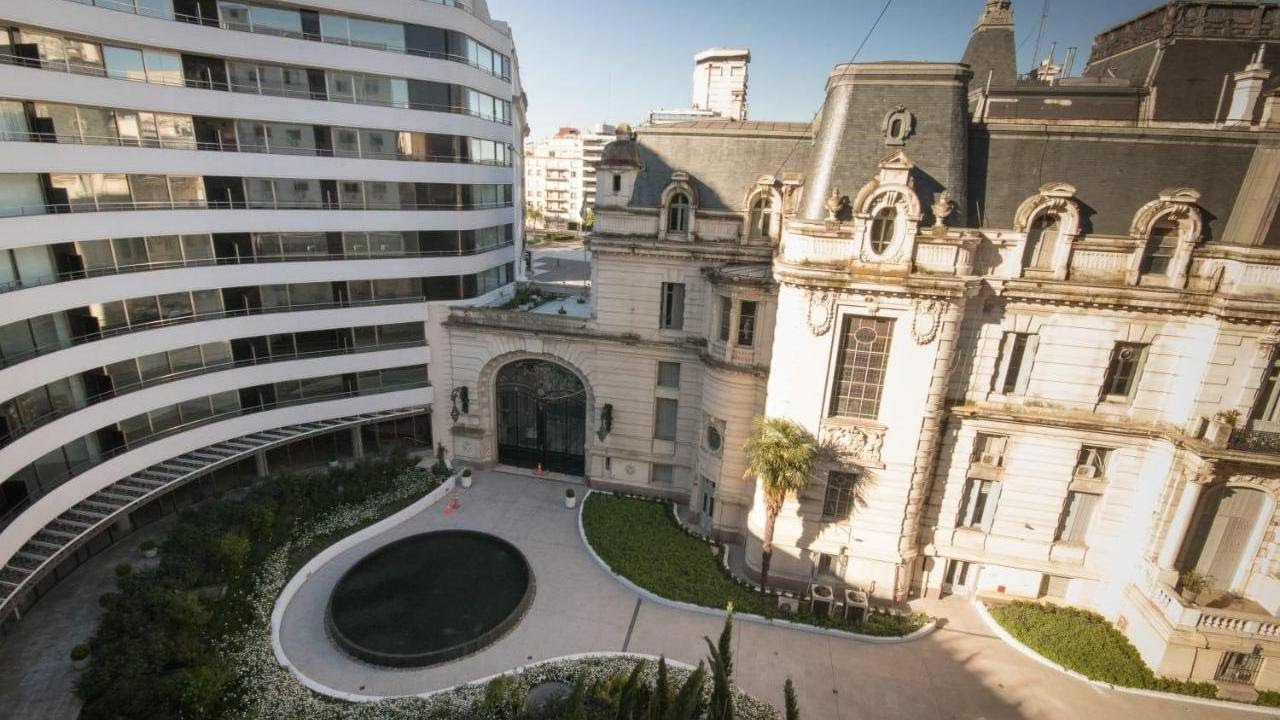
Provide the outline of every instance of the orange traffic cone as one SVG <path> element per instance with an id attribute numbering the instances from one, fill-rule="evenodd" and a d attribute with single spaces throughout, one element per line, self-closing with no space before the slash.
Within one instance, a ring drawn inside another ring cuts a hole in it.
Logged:
<path id="1" fill-rule="evenodd" d="M 544 473 L 543 465 L 541 463 L 537 463 L 535 474 L 539 477 L 543 477 Z"/>

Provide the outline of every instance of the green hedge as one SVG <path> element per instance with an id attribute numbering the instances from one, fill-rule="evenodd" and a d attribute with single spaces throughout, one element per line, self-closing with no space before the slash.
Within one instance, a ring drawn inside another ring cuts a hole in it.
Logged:
<path id="1" fill-rule="evenodd" d="M 583 505 L 583 527 L 591 547 L 612 570 L 644 589 L 671 600 L 720 609 L 732 603 L 736 611 L 768 617 L 782 616 L 792 620 L 864 634 L 882 636 L 906 635 L 922 626 L 924 616 L 871 613 L 863 624 L 816 616 L 803 612 L 793 615 L 783 615 L 777 606 L 776 599 L 737 582 L 723 568 L 715 547 L 681 529 L 672 517 L 671 504 L 593 493 Z"/>
<path id="2" fill-rule="evenodd" d="M 181 513 L 180 520 L 163 542 L 159 565 L 119 578 L 120 593 L 112 593 L 91 643 L 92 660 L 75 688 L 83 703 L 81 718 L 163 717 L 220 718 L 232 707 L 236 691 L 233 672 L 222 652 L 224 641 L 251 623 L 254 616 L 247 591 L 264 560 L 302 525 L 339 507 L 371 498 L 402 484 L 408 461 L 391 457 L 307 476 L 283 475 L 250 489 L 242 500 L 216 499 Z M 298 548 L 292 563 L 297 568 L 321 547 Z M 408 504 L 411 500 L 382 508 L 386 516 Z M 423 492 L 432 485 L 422 474 Z"/>
<path id="3" fill-rule="evenodd" d="M 1145 663 L 1136 649 L 1123 634 L 1098 614 L 1074 608 L 1020 601 L 992 607 L 990 611 L 995 620 L 1018 640 L 1049 660 L 1092 679 L 1120 686 L 1169 692 L 1209 698 L 1216 698 L 1217 690 L 1213 683 L 1180 681 L 1157 677 Z"/>

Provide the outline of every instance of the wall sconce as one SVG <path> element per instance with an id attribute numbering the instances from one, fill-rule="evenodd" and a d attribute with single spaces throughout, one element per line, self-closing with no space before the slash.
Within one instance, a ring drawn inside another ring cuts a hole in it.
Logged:
<path id="1" fill-rule="evenodd" d="M 607 403 L 602 406 L 600 415 L 599 428 L 597 435 L 600 441 L 603 441 L 611 431 L 613 418 L 613 405 Z"/>
<path id="2" fill-rule="evenodd" d="M 452 421 L 456 423 L 461 415 L 465 414 L 469 414 L 469 391 L 467 386 L 462 386 L 453 389 L 450 396 L 452 405 L 450 416 Z"/>

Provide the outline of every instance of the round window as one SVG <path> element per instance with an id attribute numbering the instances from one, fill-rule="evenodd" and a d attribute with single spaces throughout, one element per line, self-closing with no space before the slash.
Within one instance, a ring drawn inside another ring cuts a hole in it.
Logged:
<path id="1" fill-rule="evenodd" d="M 714 452 L 719 452 L 722 447 L 722 436 L 716 425 L 708 424 L 706 431 L 706 444 L 708 449 Z"/>
<path id="2" fill-rule="evenodd" d="M 878 339 L 878 335 L 874 328 L 868 327 L 862 327 L 855 331 L 854 336 L 855 341 L 861 344 L 869 344 L 873 343 Z"/>

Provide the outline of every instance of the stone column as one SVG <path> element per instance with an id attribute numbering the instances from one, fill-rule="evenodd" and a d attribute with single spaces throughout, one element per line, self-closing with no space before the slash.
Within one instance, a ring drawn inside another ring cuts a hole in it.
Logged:
<path id="1" fill-rule="evenodd" d="M 269 471 L 266 454 L 265 450 L 258 450 L 254 455 L 256 476 L 260 478 L 265 478 L 269 475 Z"/>
<path id="2" fill-rule="evenodd" d="M 364 450 L 361 429 L 363 427 L 358 425 L 351 428 L 352 452 L 352 457 L 357 460 L 364 457 Z"/>
<path id="3" fill-rule="evenodd" d="M 1207 483 L 1208 477 L 1201 475 L 1187 480 L 1181 497 L 1173 518 L 1166 533 L 1165 540 L 1157 561 L 1158 569 L 1162 571 L 1172 569 L 1194 518 L 1195 512 L 1204 487 Z"/>

